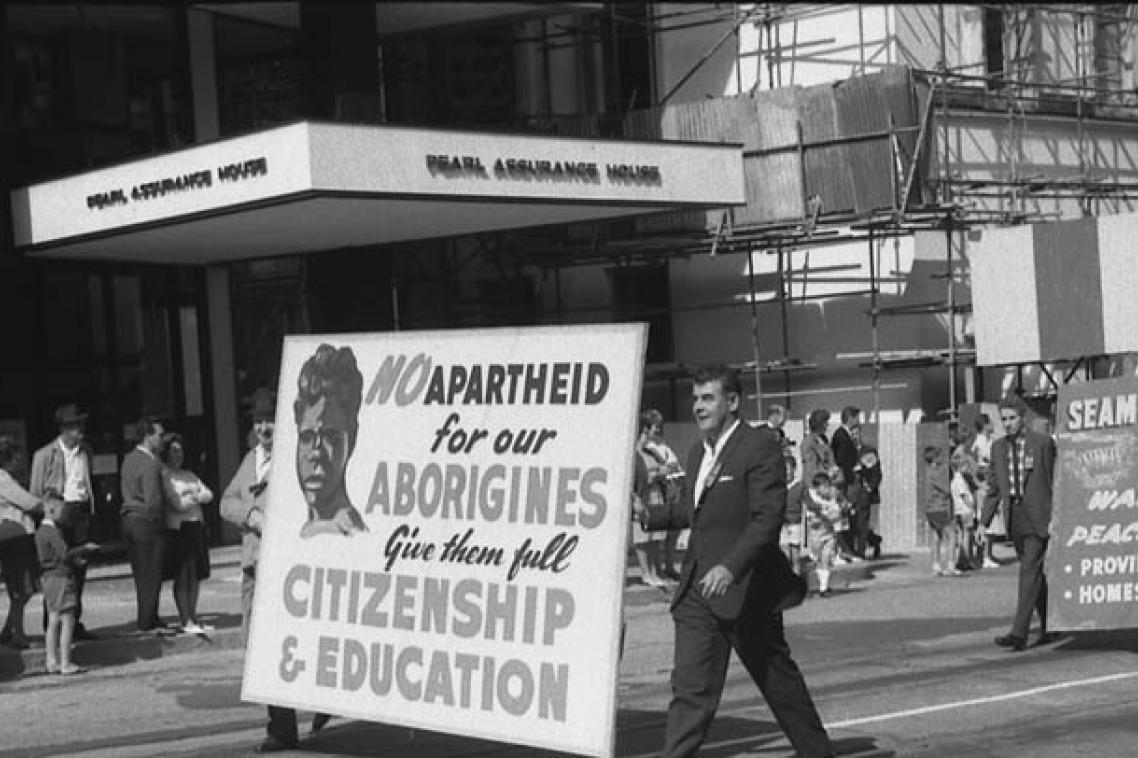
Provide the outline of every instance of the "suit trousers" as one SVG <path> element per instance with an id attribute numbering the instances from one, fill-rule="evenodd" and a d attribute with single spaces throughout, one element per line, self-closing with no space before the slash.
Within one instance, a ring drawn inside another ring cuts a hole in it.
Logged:
<path id="1" fill-rule="evenodd" d="M 159 601 L 164 569 L 167 538 L 165 524 L 161 519 L 128 514 L 123 515 L 121 521 L 122 540 L 131 566 L 136 593 L 137 615 L 137 628 L 141 631 L 149 631 L 159 626 Z"/>
<path id="2" fill-rule="evenodd" d="M 674 670 L 672 676 L 673 697 L 668 712 L 663 758 L 683 758 L 696 755 L 708 732 L 720 701 L 732 648 L 736 651 L 798 755 L 804 758 L 825 758 L 834 754 L 830 741 L 812 700 L 803 677 L 792 657 L 784 633 L 782 613 L 749 613 L 745 607 L 739 620 L 728 622 L 716 618 L 696 588 L 691 586 L 673 610 L 675 634 Z"/>
<path id="3" fill-rule="evenodd" d="M 292 708 L 268 705 L 268 722 L 266 728 L 267 735 L 287 744 L 295 744 L 298 739 L 297 712 Z M 255 583 L 255 567 L 250 566 L 243 569 L 241 592 L 242 608 L 242 626 L 243 640 L 247 648 L 248 638 L 249 622 L 254 595 Z"/>
<path id="4" fill-rule="evenodd" d="M 1047 598 L 1048 592 L 1046 578 L 1044 572 L 1044 559 L 1049 538 L 1042 538 L 1032 535 L 1018 535 L 1012 538 L 1019 562 L 1018 601 L 1010 634 L 1025 640 L 1028 634 L 1033 610 L 1038 612 L 1041 625 L 1041 633 L 1046 631 Z"/>

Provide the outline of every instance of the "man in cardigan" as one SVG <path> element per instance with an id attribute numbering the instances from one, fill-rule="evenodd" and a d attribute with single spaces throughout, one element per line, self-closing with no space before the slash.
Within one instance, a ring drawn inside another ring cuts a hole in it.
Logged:
<path id="1" fill-rule="evenodd" d="M 84 440 L 88 416 L 77 405 L 70 403 L 57 408 L 54 415 L 58 436 L 35 452 L 31 466 L 29 492 L 39 500 L 62 502 L 62 515 L 60 529 L 69 546 L 82 545 L 89 540 L 94 494 L 91 484 L 91 460 L 90 451 Z M 86 564 L 76 568 L 76 603 L 74 640 L 90 640 L 96 637 L 82 624 L 83 594 L 87 569 Z M 44 624 L 46 629 L 47 615 L 45 607 Z"/>
<path id="2" fill-rule="evenodd" d="M 1025 649 L 1033 609 L 1039 613 L 1041 629 L 1036 645 L 1048 644 L 1058 636 L 1046 632 L 1047 588 L 1044 567 L 1052 510 L 1052 481 L 1056 452 L 1054 442 L 1049 436 L 1025 429 L 1024 420 L 1026 406 L 1022 398 L 1012 397 L 1001 403 L 1000 412 L 1006 435 L 992 444 L 988 488 L 982 516 L 983 526 L 988 527 L 1002 502 L 1006 502 L 1008 534 L 1014 545 L 1019 561 L 1018 602 L 1010 633 L 996 637 L 995 644 L 1017 651 Z"/>
<path id="3" fill-rule="evenodd" d="M 121 530 L 123 542 L 131 567 L 136 593 L 138 633 L 159 632 L 159 603 L 166 550 L 166 511 L 160 462 L 158 458 L 165 426 L 156 418 L 147 416 L 138 423 L 139 444 L 123 460 L 120 477 L 122 499 L 121 510 Z"/>
<path id="4" fill-rule="evenodd" d="M 737 373 L 725 366 L 702 370 L 693 378 L 693 414 L 703 438 L 693 448 L 688 460 L 689 481 L 679 503 L 642 510 L 641 521 L 646 529 L 692 528 L 682 574 L 671 604 L 675 632 L 673 698 L 669 708 L 663 758 L 695 756 L 708 732 L 722 694 L 730 651 L 734 648 L 797 752 L 802 758 L 825 758 L 835 754 L 800 671 L 794 661 L 784 635 L 782 609 L 801 602 L 806 586 L 793 572 L 778 543 L 786 504 L 785 465 L 779 438 L 771 428 L 754 429 L 738 419 L 741 389 Z"/>
<path id="5" fill-rule="evenodd" d="M 242 536 L 242 631 L 247 644 L 250 613 L 252 609 L 264 511 L 268 501 L 267 490 L 271 468 L 275 419 L 275 398 L 269 390 L 261 389 L 254 395 L 253 428 L 256 444 L 245 456 L 220 500 L 220 516 L 240 529 Z M 265 739 L 257 746 L 256 752 L 265 753 L 293 749 L 298 745 L 296 711 L 290 708 L 269 705 Z M 318 731 L 327 723 L 330 717 L 326 714 L 314 714 L 311 730 Z"/>

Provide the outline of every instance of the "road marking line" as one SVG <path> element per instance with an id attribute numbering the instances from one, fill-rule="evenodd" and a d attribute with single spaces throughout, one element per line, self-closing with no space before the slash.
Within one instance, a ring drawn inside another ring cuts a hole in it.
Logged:
<path id="1" fill-rule="evenodd" d="M 979 705 L 1022 698 L 1063 689 L 1101 684 L 1128 679 L 1138 678 L 1138 670 L 1080 680 L 1076 680 L 1041 686 L 1013 692 L 896 712 L 826 723 L 827 730 L 847 728 L 872 723 L 928 714 L 975 705 Z M 784 736 L 779 731 L 769 734 L 723 740 L 704 743 L 702 749 L 727 748 L 763 740 L 777 741 Z M 654 758 L 658 751 L 627 756 L 626 758 Z"/>
<path id="2" fill-rule="evenodd" d="M 1138 670 L 1080 680 L 1076 680 L 1031 688 L 1024 690 L 930 706 L 830 723 L 826 724 L 827 728 L 834 729 L 927 714 L 975 705 L 979 705 L 1028 697 L 1058 690 L 1106 683 L 1128 679 L 1138 678 Z"/>

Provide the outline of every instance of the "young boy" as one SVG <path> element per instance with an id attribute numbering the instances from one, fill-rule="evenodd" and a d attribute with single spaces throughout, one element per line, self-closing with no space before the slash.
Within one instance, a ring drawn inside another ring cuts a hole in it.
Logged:
<path id="1" fill-rule="evenodd" d="M 925 447 L 924 454 L 926 465 L 924 501 L 926 518 L 935 537 L 931 552 L 932 562 L 932 573 L 937 576 L 947 575 L 958 575 L 955 565 L 958 543 L 957 543 L 949 472 L 944 463 L 941 449 L 933 445 Z"/>
<path id="2" fill-rule="evenodd" d="M 58 501 L 49 501 L 46 507 L 46 514 L 35 535 L 35 542 L 42 574 L 43 594 L 48 617 L 45 639 L 45 673 L 63 675 L 83 673 L 86 669 L 73 664 L 70 657 L 75 625 L 77 568 L 86 564 L 90 554 L 99 547 L 92 542 L 69 548 L 60 530 L 62 503 Z"/>
<path id="3" fill-rule="evenodd" d="M 830 596 L 829 581 L 835 557 L 836 545 L 836 531 L 842 516 L 842 503 L 829 475 L 824 472 L 817 472 L 813 477 L 809 491 L 802 501 L 809 529 L 809 543 L 815 556 L 819 595 L 822 599 Z"/>

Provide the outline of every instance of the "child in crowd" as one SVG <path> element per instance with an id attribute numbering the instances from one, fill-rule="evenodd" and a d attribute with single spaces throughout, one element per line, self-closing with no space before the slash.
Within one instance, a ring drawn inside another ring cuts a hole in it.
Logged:
<path id="1" fill-rule="evenodd" d="M 978 521 L 972 459 L 968 453 L 958 451 L 952 455 L 952 475 L 950 490 L 953 502 L 954 526 L 959 537 L 959 550 L 960 558 L 955 568 L 968 570 L 976 568 L 975 561 L 977 551 L 976 528 Z"/>
<path id="2" fill-rule="evenodd" d="M 780 545 L 787 556 L 795 573 L 801 574 L 801 552 L 803 532 L 802 481 L 797 478 L 797 460 L 790 456 L 785 456 L 787 492 L 786 505 L 780 539 Z"/>
<path id="3" fill-rule="evenodd" d="M 924 498 L 926 518 L 934 534 L 934 543 L 931 553 L 933 574 L 938 576 L 959 574 L 954 565 L 958 548 L 956 538 L 949 472 L 944 463 L 940 448 L 930 445 L 925 448 L 924 457 L 926 462 L 925 493 Z"/>
<path id="4" fill-rule="evenodd" d="M 835 488 L 829 475 L 824 472 L 817 472 L 813 477 L 809 491 L 802 501 L 809 529 L 809 543 L 815 558 L 819 596 L 825 598 L 830 595 L 829 586 L 830 575 L 835 561 L 836 545 L 836 532 L 842 517 L 842 498 Z"/>
<path id="5" fill-rule="evenodd" d="M 854 480 L 855 486 L 850 488 L 849 495 L 854 514 L 853 525 L 853 545 L 855 553 L 858 557 L 865 558 L 867 550 L 872 549 L 874 559 L 880 558 L 881 550 L 881 538 L 875 533 L 876 521 L 876 508 L 880 503 L 879 489 L 882 478 L 882 474 L 876 448 L 865 444 L 858 451 L 859 458 L 854 470 Z"/>
<path id="6" fill-rule="evenodd" d="M 43 595 L 48 617 L 45 633 L 45 673 L 63 675 L 83 673 L 86 669 L 71 663 L 71 648 L 75 628 L 76 592 L 76 569 L 85 564 L 98 545 L 91 542 L 69 548 L 60 530 L 63 505 L 61 501 L 48 501 L 45 510 L 45 516 L 34 537 L 42 575 Z"/>

